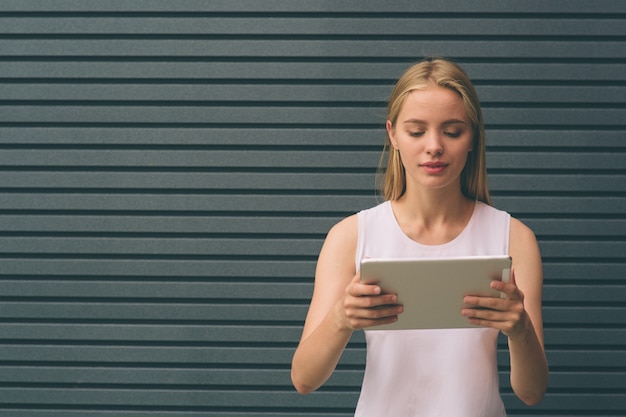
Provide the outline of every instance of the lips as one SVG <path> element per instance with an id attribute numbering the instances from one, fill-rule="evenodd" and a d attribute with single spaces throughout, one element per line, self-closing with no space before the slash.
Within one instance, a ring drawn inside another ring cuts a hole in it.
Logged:
<path id="1" fill-rule="evenodd" d="M 431 168 L 442 168 L 447 166 L 449 164 L 447 164 L 443 162 L 427 162 L 422 164 L 421 165 L 421 166 Z"/>
<path id="2" fill-rule="evenodd" d="M 440 161 L 434 161 L 430 162 L 426 162 L 419 165 L 428 173 L 433 174 L 437 174 L 443 172 L 448 166 L 448 164 Z"/>

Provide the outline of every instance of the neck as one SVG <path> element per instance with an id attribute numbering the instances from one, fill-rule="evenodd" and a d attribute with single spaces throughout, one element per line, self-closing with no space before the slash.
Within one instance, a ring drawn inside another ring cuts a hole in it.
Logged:
<path id="1" fill-rule="evenodd" d="M 409 218 L 418 219 L 425 224 L 440 224 L 450 221 L 454 222 L 459 220 L 463 221 L 474 207 L 474 202 L 466 198 L 460 191 L 456 193 L 450 193 L 449 190 L 430 190 L 427 192 L 408 192 L 399 199 L 394 202 L 397 211 L 401 212 L 404 218 Z"/>
<path id="2" fill-rule="evenodd" d="M 406 194 L 399 199 L 392 202 L 392 208 L 399 226 L 408 237 L 422 244 L 435 245 L 446 243 L 452 240 L 461 233 L 471 218 L 475 205 L 474 201 L 469 200 L 460 193 L 456 194 L 447 192 L 438 195 L 434 192 L 421 195 Z"/>

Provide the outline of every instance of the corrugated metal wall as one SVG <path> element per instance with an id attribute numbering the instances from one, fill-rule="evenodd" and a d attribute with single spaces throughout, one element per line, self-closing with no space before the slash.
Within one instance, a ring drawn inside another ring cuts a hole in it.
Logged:
<path id="1" fill-rule="evenodd" d="M 357 398 L 364 358 L 363 336 L 354 337 L 335 375 L 320 392 L 301 398 L 290 386 L 289 367 L 307 307 L 317 253 L 328 228 L 340 218 L 376 203 L 373 180 L 384 134 L 384 105 L 394 81 L 409 63 L 431 54 L 457 58 L 476 82 L 487 119 L 490 182 L 496 205 L 521 218 L 536 230 L 545 260 L 545 310 L 546 344 L 552 371 L 550 391 L 541 405 L 529 410 L 513 397 L 507 381 L 507 356 L 502 344 L 502 388 L 510 416 L 626 416 L 626 3 L 617 1 L 393 1 L 113 1 L 4 0 L 0 10 L 0 415 L 21 417 L 116 416 L 350 416 Z"/>

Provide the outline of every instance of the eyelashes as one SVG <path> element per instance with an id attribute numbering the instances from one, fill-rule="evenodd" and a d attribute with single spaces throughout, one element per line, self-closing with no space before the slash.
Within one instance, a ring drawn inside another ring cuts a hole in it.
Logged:
<path id="1" fill-rule="evenodd" d="M 459 131 L 449 132 L 444 131 L 443 134 L 451 138 L 456 138 L 460 137 L 463 132 Z M 414 137 L 420 137 L 424 135 L 426 133 L 423 131 L 412 131 L 408 132 L 409 136 Z"/>

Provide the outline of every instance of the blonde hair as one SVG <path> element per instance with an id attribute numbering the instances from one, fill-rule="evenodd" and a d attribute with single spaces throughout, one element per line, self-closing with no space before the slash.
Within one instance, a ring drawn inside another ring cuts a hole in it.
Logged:
<path id="1" fill-rule="evenodd" d="M 395 128 L 397 119 L 409 93 L 414 90 L 424 89 L 433 84 L 454 91 L 460 96 L 465 107 L 472 125 L 473 141 L 473 146 L 461 175 L 461 191 L 467 198 L 491 204 L 491 200 L 487 184 L 485 135 L 483 117 L 478 96 L 468 76 L 456 63 L 444 58 L 430 58 L 408 68 L 396 83 L 389 100 L 387 112 L 387 118 Z M 381 190 L 382 195 L 385 200 L 397 200 L 406 192 L 406 174 L 399 153 L 391 144 L 389 136 L 387 136 L 380 162 L 380 171 L 383 175 Z M 383 169 L 386 154 L 388 155 L 386 168 Z"/>

